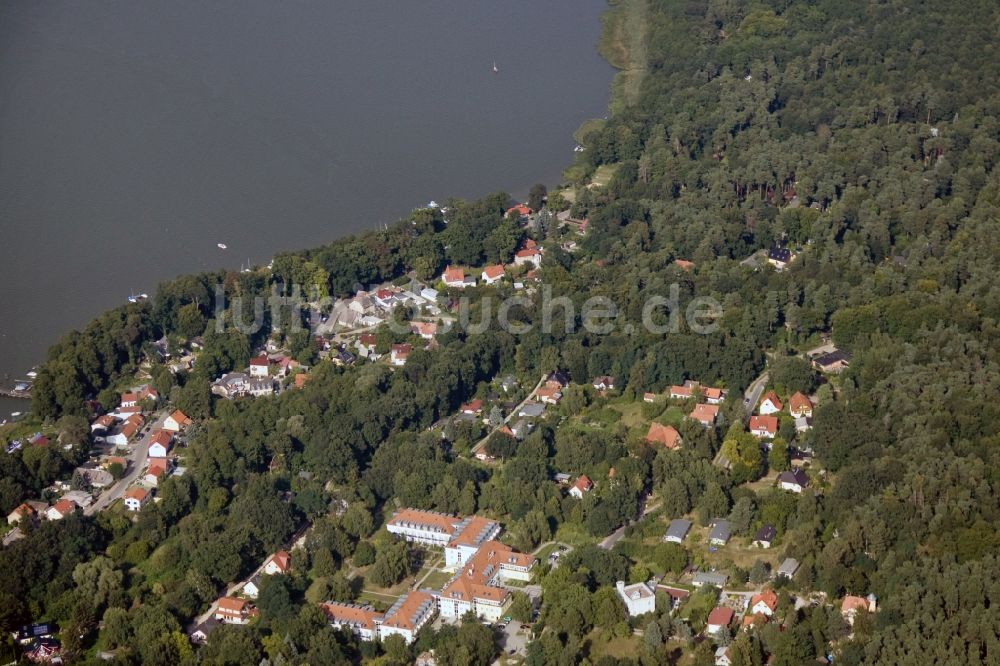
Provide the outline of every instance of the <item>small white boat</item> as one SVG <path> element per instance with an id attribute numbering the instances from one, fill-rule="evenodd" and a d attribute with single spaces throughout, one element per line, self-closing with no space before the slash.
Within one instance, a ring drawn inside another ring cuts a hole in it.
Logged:
<path id="1" fill-rule="evenodd" d="M 37 376 L 37 372 L 34 368 L 28 372 L 27 371 L 26 376 L 31 379 L 35 379 Z"/>
<path id="2" fill-rule="evenodd" d="M 492 70 L 495 74 L 499 72 L 499 70 L 496 62 L 494 59 Z"/>
<path id="3" fill-rule="evenodd" d="M 227 249 L 227 245 L 223 243 L 218 243 L 217 246 L 218 248 L 223 250 Z"/>

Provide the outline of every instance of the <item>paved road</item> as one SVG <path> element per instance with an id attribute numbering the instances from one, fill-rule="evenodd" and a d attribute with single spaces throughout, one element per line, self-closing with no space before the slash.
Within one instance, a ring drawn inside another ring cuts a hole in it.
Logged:
<path id="1" fill-rule="evenodd" d="M 503 424 L 505 425 L 511 421 L 518 413 L 528 401 L 532 399 L 539 388 L 543 385 L 549 374 L 544 374 L 534 388 L 529 393 L 505 418 Z M 499 428 L 494 428 L 474 446 L 471 451 L 473 457 L 485 446 L 486 442 L 489 438 Z"/>
<path id="2" fill-rule="evenodd" d="M 598 544 L 599 547 L 606 550 L 612 550 L 615 544 L 624 537 L 625 528 L 637 521 L 631 521 L 618 529 Z M 640 516 L 639 520 L 658 508 L 662 502 L 658 501 L 657 502 L 645 505 Z"/>
<path id="3" fill-rule="evenodd" d="M 748 420 L 761 396 L 769 380 L 769 373 L 765 369 L 747 388 L 744 392 L 744 417 Z M 730 466 L 729 461 L 725 459 L 720 449 L 712 463 L 728 469 Z"/>
<path id="4" fill-rule="evenodd" d="M 84 514 L 90 516 L 102 511 L 115 501 L 121 498 L 125 491 L 139 476 L 145 470 L 149 442 L 155 430 L 162 427 L 165 420 L 169 413 L 165 410 L 155 414 L 155 419 L 149 426 L 144 436 L 131 445 L 131 450 L 127 455 L 129 462 L 129 468 L 121 479 L 102 493 L 96 501 L 84 510 Z"/>

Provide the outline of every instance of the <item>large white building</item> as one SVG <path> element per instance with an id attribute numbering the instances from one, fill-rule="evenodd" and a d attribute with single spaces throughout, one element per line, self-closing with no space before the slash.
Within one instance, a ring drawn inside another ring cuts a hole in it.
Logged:
<path id="1" fill-rule="evenodd" d="M 499 621 L 511 603 L 512 593 L 501 585 L 507 580 L 530 581 L 531 571 L 536 562 L 533 556 L 517 552 L 505 544 L 490 539 L 481 545 L 452 580 L 448 582 L 437 597 L 442 616 L 451 618 L 460 617 L 469 611 L 489 622 Z"/>
<path id="2" fill-rule="evenodd" d="M 402 596 L 384 613 L 380 613 L 369 606 L 362 606 L 332 602 L 321 605 L 332 627 L 349 629 L 362 640 L 368 641 L 378 639 L 384 640 L 391 635 L 400 635 L 407 644 L 412 643 L 420 629 L 431 621 L 437 613 L 435 598 L 426 591 L 413 591 Z"/>
<path id="3" fill-rule="evenodd" d="M 446 514 L 407 508 L 396 513 L 387 524 L 388 531 L 409 541 L 426 545 L 437 546 L 445 549 L 445 568 L 457 569 L 465 564 L 479 549 L 482 544 L 497 537 L 501 530 L 500 523 L 476 516 L 460 518 Z"/>
<path id="4" fill-rule="evenodd" d="M 630 585 L 626 585 L 623 581 L 618 581 L 616 587 L 618 593 L 626 607 L 630 617 L 634 617 L 655 611 L 655 595 L 652 589 L 645 583 L 638 583 Z"/>

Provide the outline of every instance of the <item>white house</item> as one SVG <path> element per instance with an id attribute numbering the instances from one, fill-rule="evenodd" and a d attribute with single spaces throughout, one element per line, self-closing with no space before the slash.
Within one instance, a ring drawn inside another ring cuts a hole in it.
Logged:
<path id="1" fill-rule="evenodd" d="M 735 615 L 733 609 L 726 607 L 716 607 L 710 613 L 707 619 L 705 630 L 707 634 L 714 635 L 718 634 L 727 629 L 729 625 L 732 621 Z"/>
<path id="2" fill-rule="evenodd" d="M 191 419 L 179 410 L 176 410 L 166 418 L 163 425 L 163 429 L 172 432 L 179 432 L 183 430 L 192 423 Z"/>
<path id="3" fill-rule="evenodd" d="M 405 344 L 393 344 L 391 348 L 390 358 L 390 362 L 393 366 L 402 367 L 405 363 L 412 349 L 412 345 L 403 343 Z"/>
<path id="4" fill-rule="evenodd" d="M 514 264 L 517 266 L 521 266 L 528 263 L 532 264 L 536 267 L 541 266 L 542 256 L 540 249 L 536 247 L 537 248 L 526 248 L 516 252 L 514 258 Z"/>
<path id="5" fill-rule="evenodd" d="M 489 285 L 492 285 L 502 280 L 505 274 L 505 270 L 503 264 L 495 264 L 497 265 L 486 266 L 481 273 L 481 278 L 483 282 Z"/>
<path id="6" fill-rule="evenodd" d="M 767 415 L 776 413 L 782 411 L 783 405 L 777 395 L 774 391 L 769 391 L 762 400 L 758 411 L 760 415 Z"/>
<path id="7" fill-rule="evenodd" d="M 143 488 L 139 487 L 132 487 L 125 492 L 124 499 L 124 503 L 127 510 L 134 512 L 140 511 L 143 506 L 148 503 L 150 496 L 149 492 Z"/>
<path id="8" fill-rule="evenodd" d="M 265 575 L 287 574 L 291 566 L 290 554 L 284 550 L 279 550 L 267 560 L 262 570 Z"/>
<path id="9" fill-rule="evenodd" d="M 630 618 L 655 611 L 655 595 L 652 589 L 645 583 L 638 583 L 630 585 L 625 585 L 624 581 L 617 581 L 616 586 L 618 594 L 627 608 Z"/>
<path id="10" fill-rule="evenodd" d="M 464 268 L 448 266 L 440 277 L 446 286 L 456 288 L 462 288 L 475 285 L 475 277 L 465 275 Z"/>
<path id="11" fill-rule="evenodd" d="M 791 470 L 783 472 L 778 476 L 778 484 L 781 489 L 797 493 L 801 493 L 808 484 L 808 477 L 804 471 L 800 468 L 795 468 Z"/>
<path id="12" fill-rule="evenodd" d="M 172 434 L 168 431 L 161 429 L 155 432 L 151 438 L 148 447 L 148 456 L 151 458 L 166 458 L 170 450 L 173 438 Z"/>
<path id="13" fill-rule="evenodd" d="M 721 646 L 716 649 L 715 654 L 715 666 L 731 666 L 732 662 L 729 653 L 729 646 Z"/>
<path id="14" fill-rule="evenodd" d="M 68 516 L 75 512 L 78 506 L 73 501 L 66 499 L 61 499 L 46 511 L 46 518 L 51 521 L 59 520 Z"/>
<path id="15" fill-rule="evenodd" d="M 777 608 L 778 602 L 778 596 L 773 590 L 765 589 L 760 593 L 753 596 L 750 601 L 748 614 L 752 616 L 758 613 L 771 617 Z"/>
<path id="16" fill-rule="evenodd" d="M 757 414 L 750 417 L 749 426 L 750 433 L 759 439 L 771 439 L 776 436 L 778 429 L 778 418 L 771 415 L 758 416 Z"/>
<path id="17" fill-rule="evenodd" d="M 259 596 L 261 581 L 259 573 L 244 584 L 241 591 L 242 595 L 251 599 L 255 599 Z"/>
<path id="18" fill-rule="evenodd" d="M 593 488 L 593 484 L 586 475 L 581 475 L 569 490 L 569 494 L 577 499 L 582 499 L 584 495 L 589 492 Z"/>
<path id="19" fill-rule="evenodd" d="M 250 360 L 250 377 L 267 377 L 269 372 L 270 362 L 266 355 L 261 355 Z"/>
<path id="20" fill-rule="evenodd" d="M 249 623 L 250 619 L 258 614 L 256 610 L 247 600 L 233 597 L 222 597 L 217 602 L 215 614 L 215 619 L 224 623 L 241 625 Z"/>

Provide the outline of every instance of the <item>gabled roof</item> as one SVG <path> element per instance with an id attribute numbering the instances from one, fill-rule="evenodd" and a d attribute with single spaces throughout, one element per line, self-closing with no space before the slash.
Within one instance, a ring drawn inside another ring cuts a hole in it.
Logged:
<path id="1" fill-rule="evenodd" d="M 406 508 L 395 513 L 387 524 L 403 526 L 410 525 L 417 525 L 428 530 L 451 534 L 462 521 L 452 515 L 409 508 Z"/>
<path id="2" fill-rule="evenodd" d="M 459 282 L 463 282 L 465 278 L 464 270 L 460 267 L 454 267 L 448 266 L 443 273 L 443 279 L 445 283 Z"/>
<path id="3" fill-rule="evenodd" d="M 776 529 L 773 525 L 765 524 L 756 532 L 754 540 L 757 541 L 773 541 L 776 536 Z"/>
<path id="4" fill-rule="evenodd" d="M 725 607 L 715 607 L 710 613 L 707 619 L 707 624 L 722 626 L 726 626 L 731 623 L 734 617 L 734 613 L 733 609 Z"/>
<path id="5" fill-rule="evenodd" d="M 842 602 L 841 609 L 842 613 L 846 613 L 852 611 L 861 610 L 868 611 L 870 607 L 869 602 L 866 598 L 852 595 L 846 595 Z"/>
<path id="6" fill-rule="evenodd" d="M 151 446 L 155 444 L 161 445 L 165 448 L 169 448 L 173 440 L 173 436 L 169 431 L 161 429 L 157 429 L 150 439 L 149 444 Z"/>
<path id="7" fill-rule="evenodd" d="M 183 412 L 179 410 L 175 410 L 170 416 L 174 421 L 183 426 L 190 425 L 192 422 L 190 418 L 186 416 Z"/>
<path id="8" fill-rule="evenodd" d="M 335 621 L 341 624 L 354 625 L 373 631 L 377 623 L 381 623 L 383 616 L 370 606 L 364 606 L 334 602 L 329 602 L 320 605 L 320 607 L 331 621 Z"/>
<path id="9" fill-rule="evenodd" d="M 585 475 L 581 475 L 576 481 L 573 485 L 573 487 L 583 492 L 587 492 L 593 488 L 593 484 L 589 478 Z"/>
<path id="10" fill-rule="evenodd" d="M 269 367 L 270 363 L 269 358 L 265 355 L 261 355 L 251 359 L 249 364 L 252 367 L 256 366 L 261 367 Z"/>
<path id="11" fill-rule="evenodd" d="M 803 411 L 808 411 L 813 408 L 813 404 L 811 400 L 801 392 L 796 392 L 789 398 L 789 408 L 792 413 L 797 413 Z"/>
<path id="12" fill-rule="evenodd" d="M 489 279 L 495 279 L 503 276 L 505 272 L 505 267 L 501 264 L 497 264 L 484 267 L 482 273 Z"/>
<path id="13" fill-rule="evenodd" d="M 654 422 L 651 423 L 645 439 L 646 442 L 662 444 L 668 448 L 673 449 L 679 446 L 681 438 L 679 433 L 672 425 L 664 425 Z"/>
<path id="14" fill-rule="evenodd" d="M 72 500 L 66 499 L 60 499 L 53 507 L 58 513 L 64 516 L 69 514 L 76 510 L 77 505 Z"/>
<path id="15" fill-rule="evenodd" d="M 219 599 L 217 603 L 217 607 L 218 611 L 238 614 L 243 612 L 249 604 L 246 600 L 235 597 L 230 597 L 226 596 Z"/>
<path id="16" fill-rule="evenodd" d="M 140 502 L 144 501 L 148 496 L 148 492 L 144 488 L 138 487 L 132 487 L 127 490 L 124 494 L 125 498 L 138 500 Z"/>
<path id="17" fill-rule="evenodd" d="M 759 602 L 763 602 L 772 612 L 777 608 L 778 600 L 777 594 L 772 589 L 765 589 L 760 593 L 753 596 L 750 601 L 749 607 L 752 609 Z"/>
<path id="18" fill-rule="evenodd" d="M 779 412 L 783 407 L 783 405 L 776 393 L 772 390 L 766 393 L 763 397 L 761 401 L 761 406 L 766 402 L 770 402 Z"/>
<path id="19" fill-rule="evenodd" d="M 279 550 L 268 559 L 268 563 L 273 563 L 282 573 L 287 572 L 290 568 L 291 561 L 290 558 L 290 554 L 284 550 Z"/>
<path id="20" fill-rule="evenodd" d="M 750 417 L 749 428 L 752 431 L 762 430 L 772 434 L 776 433 L 778 428 L 778 418 L 772 415 L 754 415 Z"/>
<path id="21" fill-rule="evenodd" d="M 711 423 L 715 421 L 719 412 L 719 405 L 701 404 L 697 404 L 688 417 L 703 423 Z"/>
<path id="22" fill-rule="evenodd" d="M 530 215 L 533 211 L 530 207 L 523 203 L 520 203 L 516 205 L 507 209 L 506 214 L 508 216 L 512 214 L 516 214 L 521 217 L 525 217 Z"/>
<path id="23" fill-rule="evenodd" d="M 796 484 L 803 487 L 807 486 L 809 481 L 806 473 L 800 468 L 794 468 L 794 469 L 783 472 L 778 476 L 778 483 Z"/>

